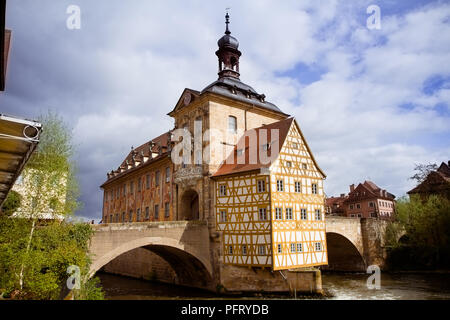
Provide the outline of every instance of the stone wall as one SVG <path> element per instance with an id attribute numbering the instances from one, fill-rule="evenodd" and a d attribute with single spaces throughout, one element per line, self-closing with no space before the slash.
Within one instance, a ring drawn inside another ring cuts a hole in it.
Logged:
<path id="1" fill-rule="evenodd" d="M 121 255 L 103 267 L 102 271 L 113 274 L 148 280 L 160 281 L 161 282 L 177 284 L 178 282 L 177 275 L 166 261 L 149 250 L 142 248 L 138 248 Z"/>
<path id="2" fill-rule="evenodd" d="M 322 283 L 320 274 L 320 270 L 311 268 L 298 269 L 290 271 L 276 271 L 272 272 L 268 269 L 242 267 L 229 265 L 224 265 L 221 269 L 221 285 L 224 291 L 231 293 L 250 292 L 283 293 L 287 292 L 308 293 L 322 293 Z"/>

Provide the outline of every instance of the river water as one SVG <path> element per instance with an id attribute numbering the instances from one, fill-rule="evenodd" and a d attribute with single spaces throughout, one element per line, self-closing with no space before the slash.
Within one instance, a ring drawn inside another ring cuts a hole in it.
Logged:
<path id="1" fill-rule="evenodd" d="M 403 274 L 381 273 L 381 285 L 379 290 L 375 289 L 371 290 L 367 288 L 368 274 L 322 273 L 323 288 L 329 296 L 325 299 L 352 300 L 369 300 L 373 299 L 392 300 L 450 300 L 450 274 Z M 200 290 L 152 282 L 107 274 L 99 272 L 98 276 L 102 283 L 106 298 L 110 300 L 146 300 L 169 299 L 224 299 L 229 297 L 218 296 L 214 294 Z M 274 296 L 270 297 L 257 297 L 256 299 L 282 298 L 286 300 L 287 296 Z M 243 299 L 254 298 L 256 297 L 239 297 Z"/>

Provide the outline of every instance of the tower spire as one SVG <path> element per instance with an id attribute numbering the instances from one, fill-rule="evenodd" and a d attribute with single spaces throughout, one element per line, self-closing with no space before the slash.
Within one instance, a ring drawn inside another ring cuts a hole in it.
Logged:
<path id="1" fill-rule="evenodd" d="M 218 42 L 219 49 L 216 53 L 219 59 L 219 78 L 230 77 L 234 78 L 239 80 L 240 75 L 239 70 L 239 59 L 242 53 L 238 50 L 239 46 L 239 43 L 237 39 L 232 36 L 229 28 L 230 20 L 230 16 L 228 12 L 229 8 L 227 8 L 225 19 L 226 29 L 225 34 Z"/>

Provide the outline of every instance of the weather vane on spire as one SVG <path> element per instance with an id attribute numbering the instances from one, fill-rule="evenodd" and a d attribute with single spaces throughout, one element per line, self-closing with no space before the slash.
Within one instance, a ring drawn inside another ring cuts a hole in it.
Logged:
<path id="1" fill-rule="evenodd" d="M 229 28 L 230 20 L 229 22 L 230 17 L 229 15 L 229 11 L 231 8 L 229 7 L 227 8 L 226 9 L 226 30 L 225 34 L 231 34 L 230 30 L 229 32 Z"/>

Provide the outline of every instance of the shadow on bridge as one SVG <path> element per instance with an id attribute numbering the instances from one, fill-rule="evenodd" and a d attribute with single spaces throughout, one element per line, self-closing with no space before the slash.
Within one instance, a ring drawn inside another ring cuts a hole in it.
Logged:
<path id="1" fill-rule="evenodd" d="M 365 272 L 366 270 L 366 264 L 363 257 L 355 245 L 348 239 L 342 235 L 337 233 L 331 232 L 326 233 L 328 256 L 328 261 L 329 265 L 326 267 L 322 267 L 323 270 L 350 272 L 360 271 Z"/>

